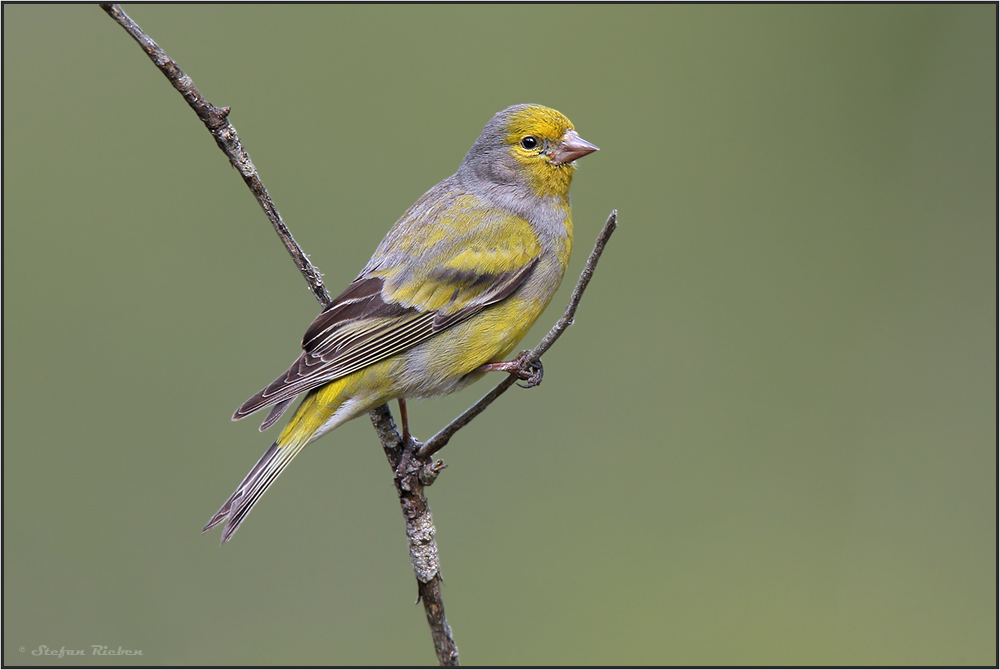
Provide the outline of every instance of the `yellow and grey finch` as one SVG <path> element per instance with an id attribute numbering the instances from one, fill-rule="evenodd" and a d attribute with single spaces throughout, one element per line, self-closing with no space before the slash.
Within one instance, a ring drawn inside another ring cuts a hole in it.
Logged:
<path id="1" fill-rule="evenodd" d="M 424 194 L 394 225 L 357 278 L 316 319 L 303 336 L 301 355 L 285 373 L 247 401 L 233 415 L 235 421 L 266 407 L 272 407 L 260 430 L 270 427 L 300 393 L 306 395 L 283 431 L 206 526 L 205 531 L 227 520 L 221 542 L 229 540 L 263 493 L 304 446 L 338 426 L 390 400 L 433 396 L 457 391 L 478 379 L 513 350 L 549 303 L 560 284 L 569 261 L 573 237 L 569 193 L 575 160 L 598 149 L 575 133 L 572 123 L 560 112 L 538 105 L 514 105 L 494 115 L 455 172 Z"/>

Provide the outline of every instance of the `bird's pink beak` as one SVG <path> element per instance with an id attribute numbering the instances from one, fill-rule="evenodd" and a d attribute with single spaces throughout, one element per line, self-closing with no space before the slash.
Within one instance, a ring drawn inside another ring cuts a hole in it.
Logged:
<path id="1" fill-rule="evenodd" d="M 573 130 L 568 130 L 563 136 L 560 142 L 549 154 L 551 161 L 556 165 L 561 165 L 599 150 L 597 146 L 588 142 L 582 138 Z"/>

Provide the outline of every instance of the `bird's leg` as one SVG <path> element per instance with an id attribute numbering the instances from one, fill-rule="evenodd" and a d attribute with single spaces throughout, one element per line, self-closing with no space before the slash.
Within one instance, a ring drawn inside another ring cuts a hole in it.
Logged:
<path id="1" fill-rule="evenodd" d="M 541 361 L 529 361 L 529 351 L 523 351 L 512 361 L 483 364 L 477 371 L 488 372 L 494 371 L 510 373 L 527 383 L 518 385 L 524 388 L 531 388 L 540 384 L 543 376 L 543 367 Z"/>
<path id="2" fill-rule="evenodd" d="M 400 413 L 400 420 L 402 431 L 402 442 L 399 461 L 393 474 L 398 486 L 407 491 L 412 491 L 414 486 L 420 485 L 427 486 L 433 484 L 440 472 L 447 466 L 444 462 L 439 460 L 435 461 L 429 458 L 421 458 L 417 455 L 423 445 L 410 434 L 408 423 L 408 417 L 406 403 L 404 398 L 398 398 Z"/>
<path id="3" fill-rule="evenodd" d="M 404 445 L 410 441 L 411 437 L 408 426 L 408 418 L 406 404 L 404 398 L 398 398 L 397 401 L 399 406 L 402 429 L 402 438 Z"/>
<path id="4" fill-rule="evenodd" d="M 398 484 L 406 490 L 411 490 L 410 485 L 407 480 L 408 474 L 411 469 L 411 463 L 414 451 L 418 446 L 410 434 L 409 430 L 406 403 L 404 398 L 397 398 L 400 412 L 400 420 L 402 431 L 402 437 L 400 459 L 394 474 Z"/>

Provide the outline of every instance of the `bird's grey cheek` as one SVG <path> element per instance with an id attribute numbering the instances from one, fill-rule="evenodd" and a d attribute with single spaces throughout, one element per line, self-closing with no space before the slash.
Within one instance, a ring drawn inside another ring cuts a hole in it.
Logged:
<path id="1" fill-rule="evenodd" d="M 512 156 L 508 155 L 504 151 L 504 155 L 491 163 L 492 171 L 492 180 L 496 183 L 510 184 L 517 182 L 518 168 L 516 161 Z"/>

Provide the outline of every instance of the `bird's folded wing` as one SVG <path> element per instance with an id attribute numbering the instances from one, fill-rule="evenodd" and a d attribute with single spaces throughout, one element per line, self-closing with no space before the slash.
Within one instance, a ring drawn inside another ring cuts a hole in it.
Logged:
<path id="1" fill-rule="evenodd" d="M 417 276 L 412 275 L 401 280 L 390 273 L 378 273 L 386 276 L 359 277 L 319 315 L 307 331 L 302 341 L 303 353 L 287 372 L 242 405 L 232 417 L 237 420 L 267 406 L 277 405 L 262 425 L 262 430 L 273 424 L 295 396 L 402 352 L 463 321 L 510 296 L 528 279 L 538 262 L 538 256 L 517 255 L 517 264 L 509 269 L 502 269 L 503 263 L 487 264 L 492 271 L 483 272 L 467 265 L 459 253 L 456 263 L 454 255 L 449 261 Z"/>

